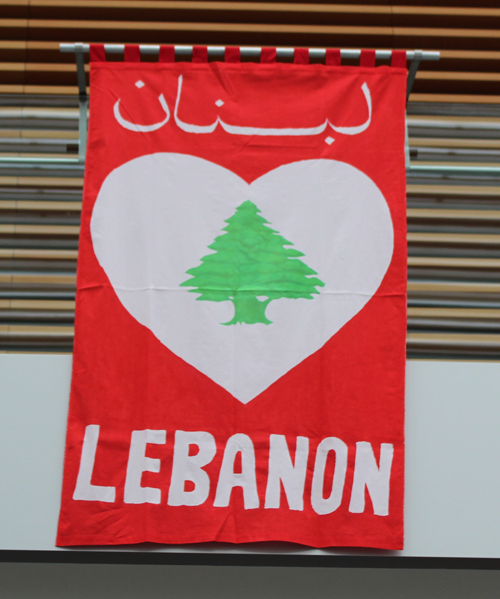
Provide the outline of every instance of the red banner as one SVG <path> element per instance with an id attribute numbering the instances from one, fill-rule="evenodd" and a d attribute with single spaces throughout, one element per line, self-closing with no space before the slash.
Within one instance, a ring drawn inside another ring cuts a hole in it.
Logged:
<path id="1" fill-rule="evenodd" d="M 326 64 L 308 64 L 308 53 L 298 53 L 294 64 L 276 63 L 271 48 L 263 51 L 263 64 L 241 63 L 238 49 L 227 49 L 225 62 L 206 62 L 206 49 L 196 47 L 192 62 L 172 62 L 174 52 L 163 48 L 158 63 L 139 63 L 137 51 L 129 49 L 126 63 L 91 63 L 91 108 L 78 267 L 74 356 L 61 511 L 57 541 L 59 546 L 105 544 L 284 541 L 314 546 L 354 546 L 401 549 L 403 542 L 405 337 L 406 333 L 406 240 L 404 130 L 406 70 L 400 67 L 375 67 L 370 55 L 360 67 L 338 67 L 339 53 L 329 52 Z"/>

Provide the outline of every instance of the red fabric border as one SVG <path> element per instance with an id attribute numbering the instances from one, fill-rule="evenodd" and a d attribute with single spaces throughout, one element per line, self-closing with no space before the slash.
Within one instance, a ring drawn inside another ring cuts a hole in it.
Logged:
<path id="1" fill-rule="evenodd" d="M 241 52 L 240 47 L 226 47 L 225 50 L 225 62 L 232 63 L 237 63 L 241 62 Z"/>
<path id="2" fill-rule="evenodd" d="M 106 61 L 106 56 L 105 51 L 104 44 L 90 44 L 90 62 L 102 62 Z"/>
<path id="3" fill-rule="evenodd" d="M 361 52 L 360 59 L 360 63 L 359 63 L 361 67 L 375 67 L 375 58 L 376 60 L 375 50 L 362 50 Z"/>
<path id="4" fill-rule="evenodd" d="M 325 60 L 325 64 L 331 66 L 340 66 L 341 64 L 341 54 L 340 49 L 327 49 L 326 51 Z"/>
<path id="5" fill-rule="evenodd" d="M 392 52 L 391 61 L 391 67 L 398 68 L 406 68 L 407 60 L 406 51 L 397 50 L 393 50 Z"/>
<path id="6" fill-rule="evenodd" d="M 159 55 L 159 62 L 166 62 L 168 63 L 175 62 L 175 47 L 171 45 L 169 46 L 160 46 Z"/>
<path id="7" fill-rule="evenodd" d="M 307 48 L 295 48 L 294 53 L 294 63 L 297 64 L 309 64 L 309 49 Z"/>
<path id="8" fill-rule="evenodd" d="M 261 50 L 261 60 L 260 58 L 261 63 L 275 63 L 277 58 L 277 53 L 276 48 L 264 47 Z"/>
<path id="9" fill-rule="evenodd" d="M 139 45 L 125 45 L 124 54 L 124 62 L 140 62 L 141 60 L 140 49 Z"/>
<path id="10" fill-rule="evenodd" d="M 208 62 L 208 48 L 205 46 L 193 46 L 192 61 L 194 63 L 204 63 Z"/>

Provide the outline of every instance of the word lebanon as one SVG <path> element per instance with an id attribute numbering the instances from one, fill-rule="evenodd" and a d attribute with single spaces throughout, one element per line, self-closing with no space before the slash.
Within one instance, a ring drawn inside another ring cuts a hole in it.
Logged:
<path id="1" fill-rule="evenodd" d="M 161 460 L 145 456 L 148 444 L 165 445 L 167 440 L 167 430 L 145 430 L 132 431 L 124 489 L 124 504 L 159 504 L 166 500 L 168 506 L 199 506 L 207 501 L 213 483 L 204 468 L 214 459 L 218 446 L 213 435 L 203 431 L 176 431 L 170 485 L 167 498 L 162 497 L 161 488 L 141 486 L 143 472 L 161 473 Z M 309 456 L 309 438 L 297 436 L 294 462 L 285 435 L 270 434 L 268 469 L 264 509 L 280 508 L 283 490 L 290 510 L 303 510 L 305 485 Z M 352 513 L 363 513 L 365 509 L 365 496 L 368 491 L 375 516 L 389 516 L 390 477 L 394 450 L 392 443 L 381 443 L 379 465 L 370 442 L 356 442 L 354 472 L 348 510 Z M 229 507 L 233 488 L 242 488 L 244 509 L 262 508 L 257 486 L 255 447 L 249 435 L 239 433 L 231 436 L 227 441 L 217 482 L 213 507 Z M 340 507 L 344 496 L 349 451 L 346 443 L 335 437 L 327 437 L 320 442 L 316 450 L 310 496 L 311 506 L 318 515 L 330 514 Z M 73 500 L 109 502 L 116 502 L 116 487 L 91 484 L 101 426 L 93 424 L 86 427 L 83 443 L 79 470 Z M 327 478 L 327 461 L 332 451 L 336 459 L 331 483 Z M 240 466 L 236 467 L 238 454 L 242 454 Z"/>

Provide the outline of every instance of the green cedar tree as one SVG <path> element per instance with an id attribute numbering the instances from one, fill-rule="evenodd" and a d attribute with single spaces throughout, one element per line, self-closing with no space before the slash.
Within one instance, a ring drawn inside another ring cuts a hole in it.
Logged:
<path id="1" fill-rule="evenodd" d="M 271 324 L 265 314 L 266 306 L 274 299 L 286 298 L 295 299 L 300 298 L 313 299 L 313 294 L 318 294 L 316 287 L 323 287 L 324 283 L 318 278 L 311 276 L 318 274 L 298 258 L 305 255 L 298 250 L 284 247 L 294 245 L 268 226 L 269 222 L 259 215 L 260 211 L 255 204 L 247 200 L 237 208 L 235 214 L 225 221 L 228 225 L 222 230 L 226 232 L 218 236 L 209 247 L 214 252 L 203 257 L 200 265 L 187 271 L 192 277 L 180 285 L 193 288 L 188 291 L 201 294 L 196 300 L 218 302 L 231 300 L 235 309 L 234 317 L 224 325 L 241 323 L 252 324 L 258 323 Z"/>

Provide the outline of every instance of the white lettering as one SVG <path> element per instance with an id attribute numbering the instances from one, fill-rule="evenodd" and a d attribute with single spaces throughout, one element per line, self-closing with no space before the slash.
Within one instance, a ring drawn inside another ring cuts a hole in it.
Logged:
<path id="1" fill-rule="evenodd" d="M 217 454 L 218 444 L 211 433 L 203 431 L 187 431 L 177 430 L 175 436 L 171 476 L 167 502 L 169 506 L 199 506 L 207 502 L 215 482 L 205 470 Z M 267 483 L 263 508 L 279 509 L 287 505 L 290 510 L 303 511 L 305 487 L 308 470 L 310 440 L 304 436 L 297 436 L 293 455 L 284 434 L 269 434 L 269 446 Z M 359 514 L 366 512 L 366 501 L 371 501 L 374 516 L 388 516 L 389 511 L 391 472 L 394 454 L 394 445 L 381 442 L 379 461 L 376 457 L 371 443 L 363 441 L 357 443 L 348 509 L 350 513 Z M 230 437 L 225 447 L 215 493 L 214 507 L 229 507 L 234 487 L 242 487 L 244 509 L 255 509 L 261 507 L 257 486 L 256 458 L 254 444 L 248 435 L 239 433 Z M 315 514 L 326 515 L 335 512 L 342 504 L 348 464 L 348 446 L 338 437 L 328 437 L 319 442 L 314 461 L 310 500 Z M 166 430 L 145 430 L 132 431 L 124 488 L 124 503 L 129 504 L 160 504 L 162 500 L 162 489 L 141 485 L 144 472 L 160 473 L 160 459 L 146 457 L 148 444 L 166 444 Z M 92 484 L 100 432 L 100 425 L 92 424 L 85 428 L 79 467 L 73 499 L 81 501 L 98 501 L 112 503 L 116 501 L 116 487 Z M 100 448 L 99 457 L 109 467 L 112 456 L 103 456 Z M 266 468 L 261 460 L 258 468 Z M 281 501 L 283 492 L 285 505 Z"/>
<path id="2" fill-rule="evenodd" d="M 346 443 L 335 437 L 329 437 L 321 441 L 317 449 L 313 477 L 311 493 L 311 503 L 314 511 L 320 515 L 324 515 L 332 513 L 341 505 L 347 468 L 348 449 Z M 330 495 L 326 500 L 323 496 L 324 481 L 327 458 L 330 451 L 335 451 L 335 466 Z"/>
<path id="3" fill-rule="evenodd" d="M 228 507 L 233 487 L 241 487 L 243 490 L 245 509 L 254 509 L 259 507 L 259 500 L 256 481 L 255 458 L 254 447 L 251 438 L 244 434 L 235 434 L 229 438 L 224 452 L 214 504 L 215 507 Z M 242 473 L 234 473 L 234 464 L 237 453 L 241 453 Z"/>
<path id="4" fill-rule="evenodd" d="M 281 487 L 282 483 L 290 510 L 304 510 L 303 498 L 309 450 L 309 438 L 297 436 L 295 458 L 295 466 L 292 462 L 285 435 L 270 434 L 269 468 L 265 502 L 265 508 L 280 508 Z"/>
<path id="5" fill-rule="evenodd" d="M 357 442 L 354 475 L 349 511 L 352 513 L 362 513 L 365 509 L 365 488 L 366 486 L 371 499 L 375 515 L 386 516 L 389 514 L 389 501 L 390 479 L 394 448 L 392 444 L 384 443 L 381 444 L 380 460 L 380 467 L 378 467 L 376 462 L 371 444 L 367 442 Z"/>
<path id="6" fill-rule="evenodd" d="M 187 432 L 178 430 L 175 434 L 175 445 L 171 481 L 168 498 L 168 504 L 172 506 L 197 506 L 205 502 L 209 494 L 210 488 L 210 480 L 208 475 L 202 468 L 211 462 L 216 453 L 216 445 L 214 437 L 209 432 Z M 194 485 L 193 490 L 185 491 L 185 481 L 191 481 Z M 198 449 L 196 455 L 189 456 L 189 452 L 192 445 L 196 445 Z"/>
<path id="7" fill-rule="evenodd" d="M 79 471 L 76 486 L 73 496 L 73 500 L 96 501 L 108 502 L 111 503 L 115 501 L 116 491 L 115 487 L 107 486 L 92 485 L 91 480 L 94 466 L 100 427 L 99 425 L 88 425 L 85 430 Z"/>
<path id="8" fill-rule="evenodd" d="M 124 502 L 134 504 L 150 503 L 158 505 L 161 501 L 161 490 L 156 488 L 141 486 L 141 480 L 143 472 L 150 472 L 159 473 L 160 469 L 160 460 L 146 457 L 145 454 L 147 444 L 166 444 L 166 430 L 153 430 L 147 429 L 145 430 L 132 432 L 128 463 L 127 468 L 124 495 Z"/>

